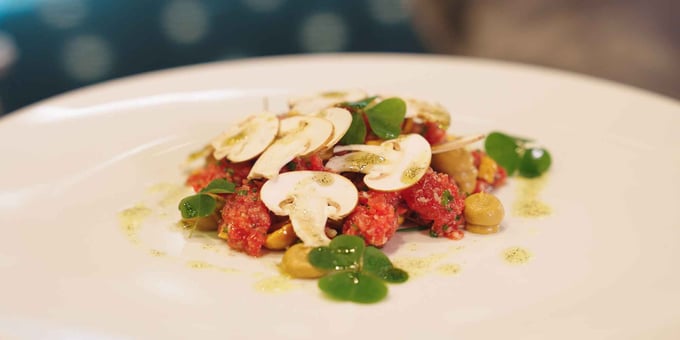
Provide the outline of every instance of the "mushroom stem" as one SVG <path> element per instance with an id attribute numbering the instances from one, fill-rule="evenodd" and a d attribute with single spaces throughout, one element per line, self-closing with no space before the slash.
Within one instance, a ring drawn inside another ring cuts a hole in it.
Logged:
<path id="1" fill-rule="evenodd" d="M 306 246 L 312 247 L 323 246 L 330 244 L 330 240 L 325 233 L 325 227 L 328 216 L 327 211 L 327 203 L 314 195 L 296 195 L 293 204 L 291 204 L 289 214 L 294 231 Z"/>

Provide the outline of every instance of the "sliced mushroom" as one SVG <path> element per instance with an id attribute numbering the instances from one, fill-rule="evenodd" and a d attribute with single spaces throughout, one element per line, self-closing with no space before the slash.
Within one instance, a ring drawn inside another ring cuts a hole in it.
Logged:
<path id="1" fill-rule="evenodd" d="M 363 90 L 354 90 L 325 92 L 310 96 L 299 97 L 289 100 L 289 105 L 291 113 L 305 115 L 314 115 L 328 108 L 340 103 L 356 101 L 369 97 Z"/>
<path id="2" fill-rule="evenodd" d="M 357 204 L 358 198 L 358 192 L 353 183 L 343 176 L 329 172 L 313 171 L 294 171 L 281 174 L 275 179 L 269 180 L 262 186 L 260 197 L 267 208 L 275 214 L 282 216 L 289 215 L 295 233 L 303 242 L 305 246 L 312 247 L 327 245 L 330 241 L 325 232 L 326 223 L 328 218 L 336 220 L 340 220 L 351 212 Z"/>
<path id="3" fill-rule="evenodd" d="M 230 128 L 213 140 L 211 144 L 215 149 L 213 153 L 214 157 L 218 160 L 226 157 L 233 162 L 242 162 L 254 158 L 263 152 L 272 142 L 275 138 L 279 129 L 279 120 L 274 113 L 263 112 L 263 113 L 249 116 Z"/>
<path id="4" fill-rule="evenodd" d="M 331 158 L 326 164 L 327 168 L 336 172 L 358 172 L 365 173 L 364 182 L 370 188 L 383 191 L 396 191 L 409 187 L 420 180 L 429 166 L 431 158 L 431 151 L 429 143 L 419 134 L 410 134 L 401 136 L 395 139 L 386 141 L 378 145 L 355 145 L 339 146 L 334 149 L 335 152 L 354 151 L 344 155 Z"/>
<path id="5" fill-rule="evenodd" d="M 347 110 L 342 108 L 337 108 L 333 107 L 321 111 L 318 116 L 327 120 L 331 122 L 333 126 L 333 132 L 331 137 L 325 144 L 324 148 L 331 148 L 337 144 L 347 131 L 350 126 L 352 121 L 352 117 L 351 113 Z"/>
<path id="6" fill-rule="evenodd" d="M 333 124 L 328 120 L 323 118 L 308 116 L 294 116 L 281 120 L 278 137 L 261 155 L 254 164 L 248 176 L 249 179 L 258 178 L 266 178 L 270 179 L 277 176 L 281 168 L 296 157 L 306 155 L 312 153 L 325 145 L 331 136 L 333 131 Z"/>

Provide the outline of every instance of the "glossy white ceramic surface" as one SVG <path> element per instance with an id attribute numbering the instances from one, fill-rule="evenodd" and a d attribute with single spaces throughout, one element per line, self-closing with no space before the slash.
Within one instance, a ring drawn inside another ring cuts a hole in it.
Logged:
<path id="1" fill-rule="evenodd" d="M 519 65 L 455 58 L 391 55 L 330 55 L 274 58 L 196 66 L 126 78 L 49 99 L 0 119 L 0 338 L 193 338 L 350 339 L 355 338 L 490 339 L 675 339 L 680 333 L 680 246 L 680 178 L 680 103 L 628 87 L 577 75 Z M 384 250 L 396 261 L 421 265 L 407 284 L 390 286 L 388 300 L 372 306 L 328 301 L 312 283 L 280 280 L 276 267 L 280 255 L 271 254 L 257 260 L 229 251 L 221 241 L 201 232 L 190 238 L 177 225 L 176 201 L 189 191 L 181 189 L 185 156 L 207 143 L 232 121 L 262 109 L 264 96 L 272 109 L 283 109 L 287 95 L 346 88 L 361 88 L 371 92 L 402 94 L 440 102 L 453 113 L 452 133 L 465 134 L 497 130 L 537 139 L 552 152 L 554 163 L 539 197 L 554 210 L 546 218 L 523 218 L 511 214 L 520 182 L 512 180 L 497 192 L 508 212 L 501 233 L 485 236 L 467 234 L 462 241 L 429 238 L 426 234 L 399 233 Z M 121 227 L 120 212 L 136 205 L 151 209 L 132 232 Z M 512 265 L 503 260 L 503 250 L 519 246 L 533 254 L 527 263 Z"/>

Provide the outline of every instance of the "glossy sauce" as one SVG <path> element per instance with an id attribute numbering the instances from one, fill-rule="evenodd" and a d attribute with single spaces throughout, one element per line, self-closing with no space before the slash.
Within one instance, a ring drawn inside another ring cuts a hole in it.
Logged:
<path id="1" fill-rule="evenodd" d="M 348 168 L 352 170 L 352 171 L 361 172 L 369 171 L 372 166 L 384 163 L 386 160 L 385 158 L 379 155 L 372 153 L 361 151 L 359 152 L 355 152 L 348 156 L 347 157 L 347 161 L 349 164 Z"/>
<path id="2" fill-rule="evenodd" d="M 425 168 L 412 165 L 411 165 L 403 172 L 401 178 L 401 182 L 408 185 L 411 185 L 415 183 L 420 179 L 422 174 L 425 170 Z"/>

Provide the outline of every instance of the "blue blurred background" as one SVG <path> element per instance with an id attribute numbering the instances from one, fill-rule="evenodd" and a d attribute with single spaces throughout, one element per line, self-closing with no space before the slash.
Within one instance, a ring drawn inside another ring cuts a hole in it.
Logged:
<path id="1" fill-rule="evenodd" d="M 45 97 L 99 81 L 147 71 L 203 62 L 268 55 L 341 51 L 369 51 L 422 52 L 423 49 L 410 26 L 404 7 L 393 1 L 370 1 L 368 6 L 361 1 L 253 0 L 235 1 L 147 0 L 15 0 L 0 2 L 0 45 L 5 49 L 5 64 L 13 60 L 0 77 L 1 97 L 4 111 L 10 111 Z"/>
<path id="2" fill-rule="evenodd" d="M 105 80 L 152 70 L 205 62 L 271 55 L 349 51 L 431 53 L 442 53 L 509 60 L 550 66 L 594 75 L 642 87 L 680 98 L 680 29 L 677 22 L 678 6 L 676 0 L 657 0 L 641 1 L 527 0 L 510 2 L 499 0 L 468 1 L 464 0 L 329 0 L 319 1 L 297 0 L 0 0 L 0 114 L 12 111 L 41 99 L 66 91 Z"/>

